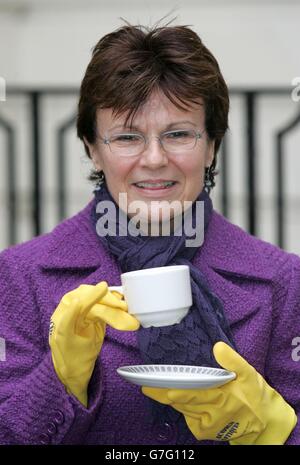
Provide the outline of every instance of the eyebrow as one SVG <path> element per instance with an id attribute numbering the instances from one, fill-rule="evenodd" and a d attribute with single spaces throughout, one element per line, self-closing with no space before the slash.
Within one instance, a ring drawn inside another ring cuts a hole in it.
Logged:
<path id="1" fill-rule="evenodd" d="M 190 124 L 196 127 L 197 125 L 191 121 L 187 120 L 183 120 L 185 121 L 178 121 L 170 123 L 165 127 L 164 131 L 166 131 L 170 129 L 175 126 L 177 126 L 177 127 L 182 124 Z M 121 130 L 127 129 L 134 130 L 139 132 L 143 132 L 137 127 L 139 126 L 131 125 L 127 125 L 125 126 L 120 124 L 120 125 L 113 126 L 110 130 L 119 129 L 123 129 Z"/>

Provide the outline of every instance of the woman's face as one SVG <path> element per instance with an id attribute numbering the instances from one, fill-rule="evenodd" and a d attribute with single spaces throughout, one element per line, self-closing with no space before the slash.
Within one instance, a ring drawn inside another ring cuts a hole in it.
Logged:
<path id="1" fill-rule="evenodd" d="M 178 153 L 166 153 L 156 137 L 168 130 L 192 129 L 202 132 L 205 128 L 205 116 L 204 107 L 200 99 L 199 104 L 188 107 L 187 111 L 179 109 L 161 92 L 155 92 L 149 99 L 135 117 L 132 123 L 134 130 L 145 135 L 150 140 L 141 154 L 128 157 L 118 156 L 111 152 L 110 148 L 98 137 L 94 145 L 88 144 L 95 168 L 104 172 L 108 189 L 116 203 L 119 204 L 119 193 L 126 193 L 128 206 L 132 202 L 137 200 L 142 201 L 147 207 L 149 217 L 156 210 L 158 202 L 179 200 L 183 209 L 185 201 L 194 201 L 202 190 L 204 181 L 204 169 L 211 165 L 214 155 L 214 143 L 208 139 L 206 132 L 198 139 L 194 149 L 190 150 L 183 150 Z M 115 117 L 111 109 L 99 109 L 97 113 L 97 135 L 103 137 L 110 137 L 113 133 L 128 132 L 128 128 L 123 127 L 127 115 Z M 159 189 L 154 184 L 151 188 L 139 187 L 135 183 L 146 181 L 154 183 L 163 180 L 176 182 L 170 188 Z M 163 218 L 164 213 L 160 213 L 160 222 Z M 155 200 L 155 208 L 150 204 Z"/>

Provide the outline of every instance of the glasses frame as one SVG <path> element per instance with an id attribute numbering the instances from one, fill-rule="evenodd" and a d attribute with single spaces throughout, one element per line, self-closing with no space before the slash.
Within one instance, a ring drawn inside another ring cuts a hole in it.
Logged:
<path id="1" fill-rule="evenodd" d="M 122 132 L 114 134 L 111 138 L 108 137 L 103 137 L 99 136 L 103 144 L 108 146 L 112 154 L 116 155 L 111 146 L 111 139 L 113 137 L 123 135 L 136 135 L 142 137 L 144 141 L 144 145 L 140 152 L 136 154 L 132 155 L 121 155 L 125 158 L 128 157 L 132 157 L 141 155 L 144 151 L 149 143 L 150 139 L 154 138 L 158 140 L 162 149 L 167 153 L 180 153 L 180 150 L 173 152 L 169 150 L 166 150 L 163 144 L 162 138 L 166 135 L 174 133 L 185 130 L 194 132 L 195 138 L 195 142 L 193 148 L 183 148 L 183 152 L 185 149 L 190 151 L 195 149 L 198 140 L 202 138 L 202 136 L 206 129 L 201 130 L 187 129 L 181 128 L 183 129 L 172 130 L 164 132 L 158 136 L 153 136 L 149 137 L 142 133 L 136 132 Z"/>

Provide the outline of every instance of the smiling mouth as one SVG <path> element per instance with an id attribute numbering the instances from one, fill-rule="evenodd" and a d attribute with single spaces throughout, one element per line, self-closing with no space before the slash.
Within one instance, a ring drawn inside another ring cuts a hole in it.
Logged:
<path id="1" fill-rule="evenodd" d="M 133 185 L 139 188 L 143 189 L 156 190 L 167 189 L 174 186 L 177 182 L 178 181 L 164 181 L 162 182 L 142 182 L 134 183 Z"/>

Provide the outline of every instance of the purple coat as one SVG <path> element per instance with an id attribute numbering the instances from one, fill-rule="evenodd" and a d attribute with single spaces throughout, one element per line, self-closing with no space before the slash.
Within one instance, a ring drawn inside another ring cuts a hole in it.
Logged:
<path id="1" fill-rule="evenodd" d="M 156 428 L 150 428 L 148 421 L 147 399 L 138 387 L 122 380 L 116 372 L 116 367 L 141 363 L 135 332 L 123 332 L 107 327 L 106 337 L 89 386 L 89 406 L 85 408 L 72 396 L 67 394 L 54 372 L 48 341 L 49 319 L 63 295 L 83 283 L 94 284 L 105 279 L 109 285 L 119 285 L 121 271 L 116 260 L 104 250 L 90 222 L 91 203 L 80 213 L 57 226 L 51 233 L 40 236 L 26 243 L 9 248 L 0 254 L 0 338 L 5 338 L 6 352 L 0 359 L 0 444 L 156 444 L 181 445 L 182 441 L 174 425 L 166 423 Z M 300 340 L 300 258 L 249 235 L 214 211 L 203 244 L 192 261 L 206 276 L 212 289 L 222 300 L 239 351 L 296 410 L 299 416 L 300 403 L 300 351 L 293 344 Z M 288 444 L 300 444 L 300 421 L 288 440 Z M 196 439 L 191 439 L 189 444 L 200 444 Z"/>

